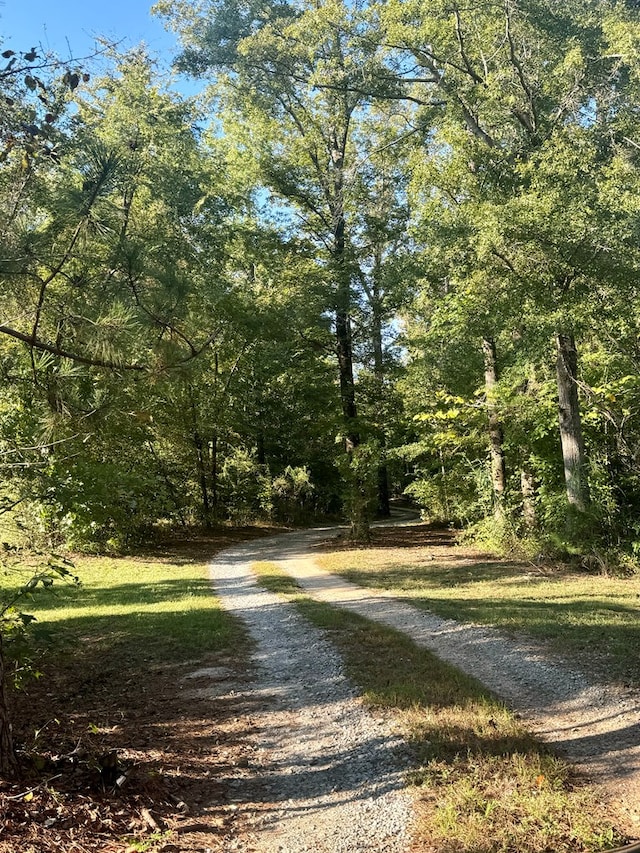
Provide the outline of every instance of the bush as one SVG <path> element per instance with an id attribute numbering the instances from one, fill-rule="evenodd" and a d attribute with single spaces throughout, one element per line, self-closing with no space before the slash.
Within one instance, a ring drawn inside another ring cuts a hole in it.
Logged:
<path id="1" fill-rule="evenodd" d="M 103 462 L 83 461 L 72 468 L 59 473 L 55 468 L 48 475 L 49 484 L 41 501 L 37 504 L 41 534 L 55 544 L 55 540 L 62 541 L 70 548 L 80 550 L 121 550 L 145 540 L 156 520 L 173 512 L 174 505 L 164 486 L 143 465 L 132 467 L 124 462 L 107 461 Z"/>
<path id="2" fill-rule="evenodd" d="M 262 517 L 270 518 L 273 510 L 270 478 L 268 467 L 257 462 L 254 453 L 239 448 L 234 450 L 224 461 L 220 474 L 220 489 L 222 501 L 230 520 L 237 524 L 248 523 Z"/>
<path id="3" fill-rule="evenodd" d="M 290 524 L 301 523 L 309 517 L 315 489 L 311 481 L 309 470 L 305 467 L 295 467 L 287 466 L 282 474 L 273 480 L 271 486 L 273 513 L 274 517 L 280 521 Z"/>
<path id="4" fill-rule="evenodd" d="M 431 521 L 468 525 L 492 514 L 492 493 L 490 475 L 487 465 L 483 461 L 473 462 L 457 463 L 444 472 L 439 469 L 429 474 L 421 474 L 405 489 L 405 493 L 414 499 L 421 508 L 424 516 Z"/>

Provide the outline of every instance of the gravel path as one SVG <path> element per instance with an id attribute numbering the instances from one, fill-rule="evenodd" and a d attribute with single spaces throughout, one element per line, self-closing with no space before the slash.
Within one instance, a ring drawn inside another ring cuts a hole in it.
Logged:
<path id="1" fill-rule="evenodd" d="M 259 723 L 263 764 L 259 773 L 248 772 L 241 802 L 271 802 L 279 804 L 257 814 L 257 833 L 245 850 L 298 853 L 305 851 L 406 851 L 410 848 L 410 796 L 402 792 L 403 750 L 395 735 L 366 713 L 341 672 L 339 659 L 321 633 L 298 616 L 293 606 L 257 586 L 250 567 L 254 561 L 276 562 L 314 597 L 391 626 L 484 683 L 525 719 L 529 727 L 603 786 L 603 794 L 622 809 L 630 830 L 640 835 L 640 697 L 637 692 L 591 682 L 587 676 L 533 642 L 508 637 L 493 628 L 457 623 L 420 610 L 384 591 L 361 588 L 319 568 L 313 558 L 313 547 L 327 538 L 327 530 L 309 530 L 244 544 L 222 554 L 211 566 L 212 579 L 224 605 L 245 620 L 256 643 L 260 690 L 270 702 Z M 262 785 L 262 794 L 250 788 Z"/>
<path id="2" fill-rule="evenodd" d="M 257 678 L 251 684 L 253 735 L 253 759 L 245 774 L 234 780 L 234 799 L 249 821 L 249 830 L 235 849 L 260 853 L 353 853 L 357 851 L 377 851 L 381 853 L 406 853 L 410 845 L 411 803 L 409 794 L 403 790 L 403 778 L 407 768 L 407 751 L 399 737 L 382 721 L 368 714 L 342 671 L 340 658 L 321 632 L 298 615 L 295 606 L 258 586 L 250 569 L 253 561 L 278 559 L 281 548 L 291 544 L 287 537 L 234 547 L 220 555 L 211 566 L 211 576 L 224 607 L 243 619 L 256 645 Z M 256 697 L 263 699 L 256 709 Z"/>

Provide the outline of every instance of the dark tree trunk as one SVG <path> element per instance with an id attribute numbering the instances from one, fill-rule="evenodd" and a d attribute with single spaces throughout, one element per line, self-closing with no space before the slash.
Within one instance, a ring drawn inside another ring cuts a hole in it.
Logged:
<path id="1" fill-rule="evenodd" d="M 332 166 L 332 177 L 333 189 L 331 207 L 333 234 L 332 256 L 335 290 L 335 316 L 336 350 L 339 372 L 339 382 L 345 438 L 345 450 L 351 458 L 361 442 L 357 424 L 351 325 L 351 278 L 346 249 L 346 223 L 344 211 L 344 156 L 346 137 L 339 142 L 336 136 L 332 143 L 330 154 Z M 366 541 L 369 536 L 369 518 L 366 482 L 356 468 L 352 468 L 351 522 L 352 536 L 358 541 Z"/>
<path id="2" fill-rule="evenodd" d="M 377 513 L 379 517 L 386 518 L 391 516 L 390 505 L 389 478 L 387 466 L 384 458 L 386 446 L 384 415 L 384 389 L 385 371 L 382 334 L 382 320 L 379 302 L 379 288 L 374 283 L 374 289 L 372 303 L 372 339 L 374 362 L 374 373 L 378 391 L 380 419 L 379 424 L 380 434 L 381 460 L 378 467 L 377 488 Z"/>
<path id="3" fill-rule="evenodd" d="M 345 224 L 344 215 L 340 212 L 336 218 L 334 236 L 334 260 L 336 276 L 336 310 L 335 314 L 336 330 L 336 347 L 339 370 L 340 393 L 345 432 L 347 452 L 351 452 L 361 443 L 356 424 L 357 412 L 355 398 L 355 385 L 354 381 L 351 324 L 350 314 L 351 308 L 351 283 L 345 255 Z"/>
<path id="4" fill-rule="evenodd" d="M 577 385 L 577 374 L 578 356 L 575 341 L 571 334 L 558 334 L 556 339 L 557 353 L 557 383 L 558 387 L 560 435 L 564 467 L 564 471 L 567 499 L 571 508 L 584 513 L 590 504 L 589 488 Z"/>
<path id="5" fill-rule="evenodd" d="M 6 678 L 4 652 L 2 638 L 0 635 L 0 774 L 4 779 L 17 775 L 18 765 L 14 748 L 11 723 L 6 690 Z"/>
<path id="6" fill-rule="evenodd" d="M 377 476 L 378 474 L 377 485 L 378 506 L 377 513 L 380 518 L 389 518 L 391 514 L 390 503 L 390 499 L 389 478 L 387 465 L 383 462 L 378 465 Z"/>
<path id="7" fill-rule="evenodd" d="M 206 465 L 205 465 L 203 441 L 199 433 L 196 431 L 193 437 L 196 452 L 198 476 L 201 490 L 202 501 L 204 522 L 207 528 L 211 526 L 211 509 L 209 499 Z"/>
<path id="8" fill-rule="evenodd" d="M 218 498 L 218 437 L 216 432 L 214 431 L 210 445 L 210 464 L 211 486 L 211 505 L 215 511 L 217 510 Z"/>
<path id="9" fill-rule="evenodd" d="M 196 466 L 201 492 L 203 516 L 205 527 L 209 528 L 211 524 L 210 506 L 209 499 L 207 479 L 207 470 L 205 460 L 205 452 L 204 443 L 199 429 L 198 420 L 198 416 L 193 388 L 190 385 L 188 389 L 189 394 L 190 410 L 193 432 L 193 441 L 196 452 Z"/>
<path id="10" fill-rule="evenodd" d="M 492 485 L 494 501 L 494 512 L 497 518 L 503 516 L 503 502 L 506 485 L 506 471 L 503 444 L 503 431 L 495 404 L 494 393 L 498 378 L 496 350 L 494 339 L 486 337 L 482 344 L 484 360 L 485 385 L 487 402 L 488 428 L 491 468 Z"/>
<path id="11" fill-rule="evenodd" d="M 259 429 L 257 433 L 256 440 L 256 451 L 257 463 L 260 465 L 266 465 L 265 439 L 263 429 Z"/>

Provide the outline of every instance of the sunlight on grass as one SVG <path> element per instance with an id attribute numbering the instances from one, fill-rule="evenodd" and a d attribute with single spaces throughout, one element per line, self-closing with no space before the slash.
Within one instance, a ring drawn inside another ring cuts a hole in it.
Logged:
<path id="1" fill-rule="evenodd" d="M 320 566 L 360 585 L 387 589 L 395 592 L 416 606 L 448 618 L 496 626 L 505 630 L 525 633 L 550 642 L 559 650 L 582 655 L 588 653 L 595 654 L 610 674 L 640 682 L 640 673 L 636 663 L 640 654 L 640 634 L 636 628 L 640 619 L 640 577 L 619 578 L 573 572 L 563 569 L 544 570 L 530 564 L 486 559 L 485 555 L 474 555 L 462 549 L 456 558 L 454 548 L 442 554 L 436 547 L 416 549 L 376 549 L 333 552 L 320 556 Z"/>
<path id="2" fill-rule="evenodd" d="M 76 559 L 74 571 L 82 582 L 80 587 L 62 583 L 57 584 L 50 590 L 38 590 L 31 598 L 21 601 L 20 608 L 36 616 L 34 634 L 39 643 L 50 642 L 56 645 L 81 642 L 106 646 L 134 646 L 147 654 L 175 659 L 232 646 L 241 639 L 242 629 L 236 620 L 222 610 L 209 582 L 206 563 L 159 561 L 130 558 L 81 557 Z M 7 575 L 0 582 L 0 595 L 9 589 L 8 582 L 15 584 L 15 576 Z"/>
<path id="3" fill-rule="evenodd" d="M 578 853 L 605 850 L 622 840 L 594 792 L 574 777 L 569 767 L 528 734 L 503 704 L 474 680 L 417 646 L 403 634 L 307 597 L 294 580 L 271 563 L 253 565 L 263 586 L 289 597 L 309 620 L 326 631 L 343 656 L 349 677 L 361 690 L 372 709 L 390 713 L 414 751 L 415 764 L 408 781 L 419 789 L 419 816 L 416 832 L 417 849 L 432 849 L 442 853 Z"/>

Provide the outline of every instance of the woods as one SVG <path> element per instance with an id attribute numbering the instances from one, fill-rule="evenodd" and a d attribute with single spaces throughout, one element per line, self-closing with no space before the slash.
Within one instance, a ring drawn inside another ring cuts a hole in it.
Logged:
<path id="1" fill-rule="evenodd" d="M 4 511 L 27 545 L 117 550 L 145 540 L 159 524 L 184 526 L 265 519 L 293 523 L 348 516 L 355 538 L 365 539 L 371 517 L 388 514 L 390 497 L 411 496 L 427 518 L 462 525 L 502 548 L 606 555 L 613 564 L 635 565 L 638 542 L 638 261 L 638 14 L 633 5 L 614 1 L 564 4 L 512 0 L 468 8 L 441 2 L 269 3 L 245 5 L 229 0 L 195 4 L 162 0 L 154 10 L 181 38 L 175 66 L 201 83 L 202 97 L 178 95 L 142 47 L 121 56 L 113 49 L 77 68 L 37 49 L 3 44 L 0 169 L 3 308 L 0 349 L 3 380 L 0 426 Z"/>
<path id="2" fill-rule="evenodd" d="M 631 579 L 640 573 L 640 134 L 640 13 L 631 0 L 504 0 L 476 3 L 410 0 L 158 0 L 153 12 L 180 41 L 170 74 L 144 44 L 126 51 L 103 40 L 94 56 L 70 61 L 5 35 L 0 42 L 0 553 L 0 792 L 14 848 L 47 837 L 47 851 L 65 849 L 80 824 L 88 849 L 105 849 L 104 838 L 136 849 L 209 850 L 186 837 L 206 824 L 225 850 L 244 832 L 233 776 L 264 773 L 244 752 L 268 696 L 246 701 L 257 658 L 242 619 L 212 591 L 211 558 L 237 566 L 234 547 L 244 554 L 240 586 L 258 583 L 285 597 L 351 657 L 358 689 L 375 688 L 381 708 L 409 709 L 421 743 L 417 780 L 431 806 L 422 842 L 471 850 L 605 849 L 627 836 L 581 799 L 581 781 L 551 754 L 563 735 L 541 747 L 486 698 L 404 640 L 310 598 L 259 539 L 287 528 L 320 527 L 288 538 L 312 537 L 305 573 L 320 577 L 322 567 L 364 587 L 363 600 L 401 599 L 410 621 L 422 610 L 459 623 L 522 635 L 551 653 L 565 655 L 606 683 L 637 687 L 637 602 Z M 376 528 L 397 503 L 430 524 Z M 224 675 L 220 695 L 187 689 L 197 672 Z M 558 726 L 589 742 L 586 721 Z M 327 526 L 349 525 L 333 544 L 325 540 Z M 634 737 L 612 714 L 612 737 Z M 271 630 L 275 606 L 268 602 L 262 618 Z M 347 768 L 350 746 L 331 759 Z"/>

